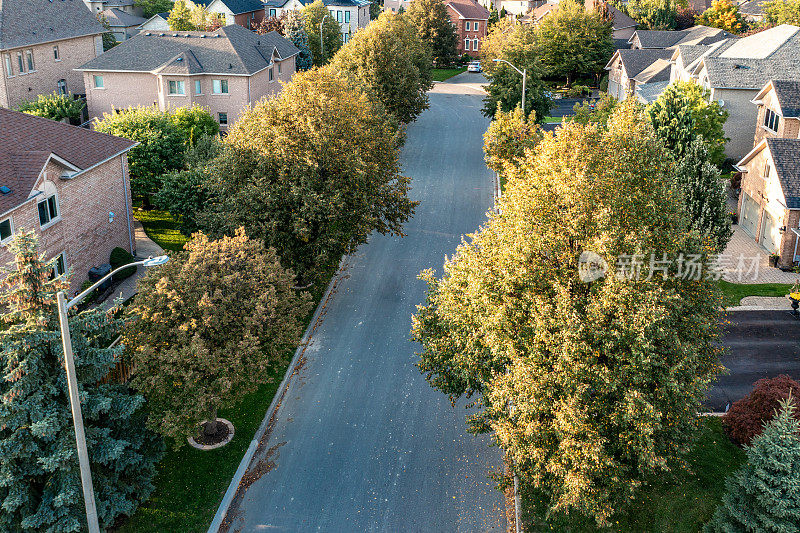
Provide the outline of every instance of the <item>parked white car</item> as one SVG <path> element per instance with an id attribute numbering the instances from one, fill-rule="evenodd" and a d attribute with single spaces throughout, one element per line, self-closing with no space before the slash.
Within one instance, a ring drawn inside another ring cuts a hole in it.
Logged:
<path id="1" fill-rule="evenodd" d="M 468 63 L 467 70 L 469 72 L 479 73 L 482 72 L 480 61 L 476 60 Z"/>

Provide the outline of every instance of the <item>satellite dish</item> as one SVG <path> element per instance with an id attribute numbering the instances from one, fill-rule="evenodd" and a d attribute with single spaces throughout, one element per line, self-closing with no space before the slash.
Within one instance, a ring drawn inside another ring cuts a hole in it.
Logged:
<path id="1" fill-rule="evenodd" d="M 719 99 L 718 102 L 720 106 L 724 107 L 725 103 L 726 102 L 722 99 Z"/>

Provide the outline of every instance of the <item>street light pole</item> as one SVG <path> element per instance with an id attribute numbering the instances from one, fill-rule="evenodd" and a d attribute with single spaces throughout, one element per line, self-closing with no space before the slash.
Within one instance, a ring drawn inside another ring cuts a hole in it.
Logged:
<path id="1" fill-rule="evenodd" d="M 128 264 L 118 268 L 106 275 L 84 291 L 68 302 L 63 291 L 57 292 L 57 304 L 64 356 L 64 361 L 67 378 L 68 389 L 76 439 L 76 444 L 89 533 L 100 533 L 89 460 L 77 382 L 71 338 L 68 321 L 68 309 L 81 301 L 91 292 L 114 274 L 124 269 L 141 265 L 147 267 L 155 266 L 163 264 L 169 259 L 166 255 Z"/>
<path id="2" fill-rule="evenodd" d="M 329 15 L 330 17 L 330 13 L 327 13 L 322 19 L 320 23 L 320 36 L 321 56 L 320 61 L 323 61 L 324 57 L 324 50 L 323 29 L 323 25 L 325 20 Z"/>
<path id="3" fill-rule="evenodd" d="M 501 62 L 506 64 L 510 66 L 517 72 L 522 76 L 522 94 L 521 103 L 523 114 L 523 121 L 526 117 L 525 108 L 526 78 L 527 69 L 520 70 L 515 66 L 511 63 L 503 59 L 494 59 L 493 62 Z"/>

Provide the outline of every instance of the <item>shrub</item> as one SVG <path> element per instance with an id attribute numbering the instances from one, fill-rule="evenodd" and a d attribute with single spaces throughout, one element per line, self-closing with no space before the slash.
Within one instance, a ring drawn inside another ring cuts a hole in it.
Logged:
<path id="1" fill-rule="evenodd" d="M 116 247 L 111 251 L 109 262 L 112 268 L 112 271 L 124 265 L 135 261 L 133 255 L 123 248 Z M 133 275 L 136 271 L 135 266 L 121 271 L 113 276 L 113 281 L 118 282 L 123 280 Z"/>
<path id="2" fill-rule="evenodd" d="M 790 392 L 795 399 L 800 393 L 800 384 L 787 375 L 781 375 L 774 378 L 758 380 L 755 384 L 753 391 L 746 397 L 734 403 L 722 420 L 726 432 L 732 441 L 740 445 L 749 445 L 755 437 L 761 434 L 765 424 L 773 418 L 781 400 L 788 399 Z M 795 417 L 800 418 L 800 412 L 795 411 Z"/>
<path id="3" fill-rule="evenodd" d="M 68 119 L 77 121 L 81 118 L 85 104 L 84 100 L 80 99 L 75 99 L 72 94 L 59 94 L 55 93 L 45 95 L 45 94 L 38 95 L 35 100 L 27 101 L 20 104 L 18 110 L 25 113 L 58 121 Z"/>

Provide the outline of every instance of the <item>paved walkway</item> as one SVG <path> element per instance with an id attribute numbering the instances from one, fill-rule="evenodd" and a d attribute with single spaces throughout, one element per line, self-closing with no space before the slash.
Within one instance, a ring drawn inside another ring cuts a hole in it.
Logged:
<path id="1" fill-rule="evenodd" d="M 776 283 L 784 283 L 789 284 L 797 282 L 800 278 L 800 274 L 789 272 L 784 272 L 780 269 L 769 266 L 769 254 L 762 248 L 738 225 L 733 225 L 734 233 L 725 251 L 720 257 L 719 265 L 724 271 L 722 279 L 729 282 L 747 284 Z"/>
<path id="2" fill-rule="evenodd" d="M 746 296 L 741 299 L 739 306 L 730 307 L 725 310 L 728 311 L 743 311 L 747 310 L 751 311 L 782 310 L 791 310 L 791 302 L 785 297 Z"/>

